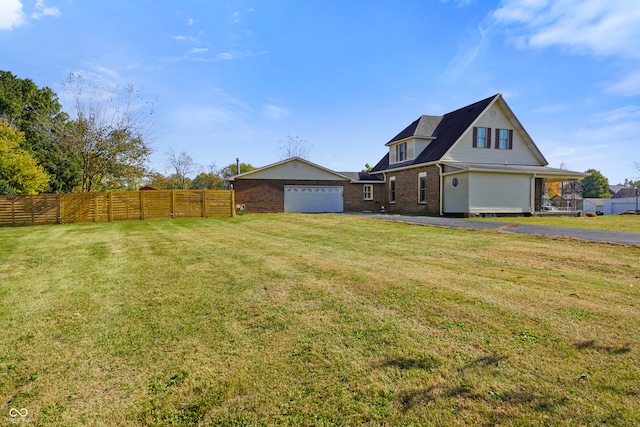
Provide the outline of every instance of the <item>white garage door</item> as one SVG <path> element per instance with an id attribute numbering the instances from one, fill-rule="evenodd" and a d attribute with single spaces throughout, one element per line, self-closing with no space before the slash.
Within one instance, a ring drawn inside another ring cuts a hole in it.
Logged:
<path id="1" fill-rule="evenodd" d="M 312 213 L 339 212 L 343 212 L 343 195 L 342 193 L 343 187 L 299 186 L 285 186 L 284 191 L 284 211 L 294 213 Z"/>

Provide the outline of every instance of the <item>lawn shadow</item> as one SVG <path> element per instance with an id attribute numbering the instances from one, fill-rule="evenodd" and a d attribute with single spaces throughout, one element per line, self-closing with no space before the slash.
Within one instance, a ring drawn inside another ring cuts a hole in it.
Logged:
<path id="1" fill-rule="evenodd" d="M 439 367 L 441 364 L 440 360 L 433 356 L 429 356 L 409 358 L 407 357 L 398 357 L 388 358 L 382 363 L 381 367 L 394 367 L 401 370 L 420 369 L 430 372 Z"/>
<path id="2" fill-rule="evenodd" d="M 592 349 L 596 351 L 603 352 L 613 355 L 618 355 L 625 354 L 631 351 L 631 346 L 627 343 L 624 344 L 620 347 L 605 346 L 597 344 L 595 340 L 588 340 L 574 344 L 574 346 L 577 350 L 581 350 Z"/>

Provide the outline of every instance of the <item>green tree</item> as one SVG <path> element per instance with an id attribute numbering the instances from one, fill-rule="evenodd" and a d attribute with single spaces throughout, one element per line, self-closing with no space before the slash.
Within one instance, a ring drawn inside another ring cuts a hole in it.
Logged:
<path id="1" fill-rule="evenodd" d="M 610 198 L 609 185 L 608 179 L 601 174 L 598 170 L 590 169 L 585 172 L 591 175 L 586 177 L 581 181 L 581 194 L 583 198 Z"/>
<path id="2" fill-rule="evenodd" d="M 194 178 L 191 184 L 191 188 L 196 189 L 224 189 L 224 180 L 221 175 L 219 171 L 215 168 L 215 164 L 212 164 L 207 172 L 202 171 Z"/>
<path id="3" fill-rule="evenodd" d="M 30 153 L 45 170 L 49 176 L 49 183 L 45 191 L 72 192 L 81 182 L 81 171 L 78 157 L 66 150 L 60 142 L 68 121 L 68 116 L 62 110 L 56 94 L 49 87 L 38 88 L 32 80 L 16 78 L 11 72 L 0 70 L 0 117 L 4 118 L 12 125 L 24 133 L 22 147 Z"/>
<path id="4" fill-rule="evenodd" d="M 229 178 L 238 174 L 238 163 L 232 163 L 220 169 L 220 175 L 223 180 L 228 180 Z M 250 164 L 246 163 L 240 163 L 240 173 L 244 173 L 257 169 Z"/>
<path id="5" fill-rule="evenodd" d="M 24 134 L 11 126 L 8 123 L 5 119 L 0 119 L 0 183 L 1 181 L 0 190 L 4 194 L 34 194 L 40 192 L 47 186 L 48 180 L 48 176 L 44 170 L 27 151 L 20 147 L 24 142 Z"/>
<path id="6" fill-rule="evenodd" d="M 367 163 L 365 163 L 365 167 L 364 168 L 361 172 L 366 173 L 370 172 L 373 168 L 372 166 Z"/>
<path id="7" fill-rule="evenodd" d="M 152 113 L 151 103 L 141 100 L 137 91 L 129 84 L 120 95 L 114 96 L 106 93 L 101 89 L 87 86 L 82 77 L 70 74 L 64 86 L 71 94 L 74 100 L 75 118 L 65 130 L 63 142 L 66 149 L 80 160 L 82 172 L 81 191 L 86 192 L 108 189 L 111 182 L 129 182 L 141 180 L 146 174 L 146 164 L 152 148 L 147 143 L 149 125 L 148 120 Z"/>

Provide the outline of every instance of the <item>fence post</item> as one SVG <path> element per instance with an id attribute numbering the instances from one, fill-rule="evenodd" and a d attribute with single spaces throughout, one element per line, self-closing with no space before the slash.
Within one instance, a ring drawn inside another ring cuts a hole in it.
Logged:
<path id="1" fill-rule="evenodd" d="M 62 220 L 62 195 L 60 194 L 56 194 L 56 196 L 58 199 L 58 208 L 57 223 L 60 224 L 61 224 Z"/>
<path id="2" fill-rule="evenodd" d="M 99 222 L 98 213 L 98 209 L 97 194 L 93 193 L 89 193 L 90 195 L 90 203 L 94 204 L 93 205 L 94 211 L 94 222 Z"/>
<path id="3" fill-rule="evenodd" d="M 110 190 L 107 195 L 108 207 L 108 222 L 112 222 L 113 220 L 113 208 L 112 193 Z"/>
<path id="4" fill-rule="evenodd" d="M 143 190 L 139 190 L 139 195 L 140 215 L 140 219 L 143 220 L 145 219 L 144 210 L 144 195 L 145 191 Z"/>
<path id="5" fill-rule="evenodd" d="M 207 193 L 206 195 L 207 190 L 203 188 L 202 193 L 202 207 L 201 211 L 203 219 L 204 218 L 206 218 L 206 201 Z"/>
<path id="6" fill-rule="evenodd" d="M 234 190 L 228 190 L 230 191 L 231 211 L 231 217 L 234 217 L 235 215 L 235 199 Z"/>
<path id="7" fill-rule="evenodd" d="M 175 218 L 175 194 L 176 190 L 171 190 L 171 204 L 170 202 L 171 207 L 170 218 Z"/>

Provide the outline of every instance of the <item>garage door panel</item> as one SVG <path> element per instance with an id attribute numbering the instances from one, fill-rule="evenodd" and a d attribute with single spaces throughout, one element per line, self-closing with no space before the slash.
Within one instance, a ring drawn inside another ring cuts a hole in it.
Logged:
<path id="1" fill-rule="evenodd" d="M 306 186 L 285 186 L 284 207 L 285 212 L 310 213 L 339 212 L 343 212 L 343 202 L 342 187 L 328 187 Z"/>

